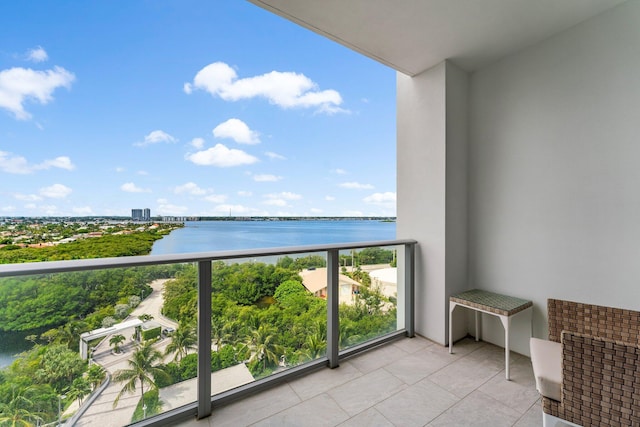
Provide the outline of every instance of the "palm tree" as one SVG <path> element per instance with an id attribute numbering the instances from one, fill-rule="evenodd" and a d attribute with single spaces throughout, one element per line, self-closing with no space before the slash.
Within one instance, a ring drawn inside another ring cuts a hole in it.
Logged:
<path id="1" fill-rule="evenodd" d="M 308 359 L 313 360 L 320 356 L 324 355 L 326 351 L 327 344 L 325 336 L 319 332 L 314 333 L 307 336 L 303 345 L 304 350 L 303 353 Z"/>
<path id="2" fill-rule="evenodd" d="M 161 352 L 157 350 L 153 347 L 153 341 L 146 341 L 137 347 L 128 363 L 129 368 L 116 371 L 113 377 L 114 381 L 118 383 L 124 382 L 125 384 L 122 389 L 118 394 L 113 404 L 114 409 L 116 407 L 121 397 L 125 392 L 130 393 L 134 393 L 139 380 L 143 406 L 144 404 L 144 387 L 146 383 L 151 388 L 157 388 L 155 381 L 155 377 L 169 377 L 161 368 L 154 365 L 162 361 L 163 356 Z"/>
<path id="3" fill-rule="evenodd" d="M 174 361 L 179 361 L 188 354 L 189 350 L 193 350 L 197 349 L 197 337 L 195 328 L 192 324 L 181 323 L 171 337 L 171 341 L 167 346 L 165 350 L 165 355 L 175 352 Z"/>
<path id="4" fill-rule="evenodd" d="M 106 373 L 104 369 L 100 365 L 93 363 L 89 368 L 87 372 L 87 379 L 91 385 L 93 390 L 102 383 L 105 377 Z"/>
<path id="5" fill-rule="evenodd" d="M 281 347 L 274 342 L 275 334 L 275 330 L 273 327 L 266 325 L 260 325 L 257 329 L 253 329 L 251 333 L 251 339 L 249 345 L 251 349 L 252 353 L 250 360 L 251 361 L 257 360 L 262 362 L 264 370 L 268 361 L 269 361 L 276 365 L 279 361 L 279 357 L 277 353 L 282 353 Z"/>
<path id="6" fill-rule="evenodd" d="M 71 387 L 67 393 L 67 397 L 73 399 L 77 399 L 80 406 L 84 397 L 90 394 L 92 390 L 91 384 L 87 378 L 83 377 L 78 377 L 73 380 Z"/>
<path id="7" fill-rule="evenodd" d="M 111 337 L 109 341 L 109 346 L 113 346 L 113 350 L 116 354 L 120 353 L 121 347 L 120 349 L 120 344 L 126 340 L 125 336 L 124 336 L 120 334 L 116 334 Z"/>
<path id="8" fill-rule="evenodd" d="M 28 396 L 30 389 L 28 386 L 27 388 L 16 392 L 15 387 L 12 391 L 12 398 L 8 403 L 0 402 L 0 425 L 5 425 L 13 427 L 31 427 L 38 423 L 42 422 L 43 420 L 39 413 L 30 411 L 35 407 L 34 403 Z"/>

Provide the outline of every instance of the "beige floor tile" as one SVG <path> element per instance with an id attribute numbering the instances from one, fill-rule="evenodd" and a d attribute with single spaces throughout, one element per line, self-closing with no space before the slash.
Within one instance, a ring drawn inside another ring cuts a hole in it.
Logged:
<path id="1" fill-rule="evenodd" d="M 355 368 L 349 361 L 340 362 L 340 367 L 333 369 L 323 369 L 294 380 L 288 383 L 291 387 L 302 400 L 306 400 L 352 380 L 363 375 L 360 371 Z"/>
<path id="2" fill-rule="evenodd" d="M 414 338 L 401 339 L 393 343 L 393 345 L 409 353 L 413 353 L 435 344 L 431 341 L 419 336 L 415 336 Z"/>
<path id="3" fill-rule="evenodd" d="M 471 426 L 476 427 L 508 427 L 513 425 L 520 418 L 519 414 L 491 397 L 479 391 L 474 391 L 427 425 L 431 427 Z"/>
<path id="4" fill-rule="evenodd" d="M 374 351 L 370 351 L 347 360 L 360 371 L 365 374 L 376 370 L 387 365 L 408 354 L 408 353 L 397 346 L 391 345 L 385 345 L 375 349 Z"/>
<path id="5" fill-rule="evenodd" d="M 524 386 L 513 381 L 508 381 L 501 375 L 496 375 L 477 389 L 492 397 L 523 415 L 540 397 L 538 392 L 533 388 Z"/>
<path id="6" fill-rule="evenodd" d="M 348 419 L 349 415 L 341 409 L 337 403 L 330 397 L 326 394 L 321 394 L 315 397 L 269 417 L 252 425 L 256 427 L 297 427 L 301 426 L 310 427 L 330 427 L 335 426 Z"/>
<path id="7" fill-rule="evenodd" d="M 450 393 L 428 380 L 423 380 L 392 396 L 375 406 L 376 409 L 395 425 L 408 427 L 415 426 L 423 426 L 434 419 L 459 401 L 458 397 Z"/>
<path id="8" fill-rule="evenodd" d="M 542 427 L 542 405 L 539 399 L 518 421 L 513 427 Z"/>
<path id="9" fill-rule="evenodd" d="M 393 374 L 407 384 L 414 384 L 460 358 L 438 351 L 432 351 L 431 346 L 424 349 L 400 358 L 389 365 L 385 366 L 385 369 Z"/>
<path id="10" fill-rule="evenodd" d="M 491 360 L 474 360 L 467 357 L 462 357 L 428 377 L 432 381 L 461 398 L 464 397 L 482 385 L 497 374 L 502 374 L 501 368 L 496 366 L 496 362 Z"/>
<path id="11" fill-rule="evenodd" d="M 393 427 L 395 426 L 374 408 L 370 408 L 351 418 L 343 423 L 338 426 L 340 427 Z"/>
<path id="12" fill-rule="evenodd" d="M 288 408 L 298 404 L 302 401 L 288 384 L 284 384 L 238 401 L 218 408 L 214 408 L 212 416 L 210 418 L 210 424 L 217 427 L 230 426 L 234 427 L 241 426 L 247 426 L 277 413 Z"/>
<path id="13" fill-rule="evenodd" d="M 331 390 L 328 393 L 351 417 L 371 407 L 390 396 L 407 387 L 402 381 L 383 369 L 379 369 Z"/>

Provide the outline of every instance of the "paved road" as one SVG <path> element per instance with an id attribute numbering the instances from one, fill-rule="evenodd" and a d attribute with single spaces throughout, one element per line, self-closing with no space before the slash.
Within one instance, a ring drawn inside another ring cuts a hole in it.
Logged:
<path id="1" fill-rule="evenodd" d="M 130 424 L 133 413 L 140 398 L 139 385 L 134 394 L 126 394 L 122 396 L 117 407 L 113 408 L 115 398 L 122 388 L 123 384 L 119 384 L 112 381 L 76 424 L 80 426 L 121 426 Z M 93 351 L 93 360 L 102 366 L 113 375 L 117 370 L 127 368 L 127 361 L 134 350 L 135 345 L 131 338 L 134 333 L 134 327 L 118 332 L 127 338 L 124 345 L 122 354 L 116 355 L 112 354 L 108 341 L 110 336 L 105 337 Z M 160 311 L 163 302 L 162 293 L 164 283 L 169 279 L 160 279 L 149 284 L 153 289 L 152 293 L 139 304 L 132 312 L 128 319 L 136 318 L 142 314 L 149 314 L 153 316 L 155 321 L 163 326 L 177 328 L 177 324 L 169 319 L 161 315 Z M 164 353 L 165 346 L 170 342 L 166 339 L 161 341 L 156 345 L 157 349 Z"/>

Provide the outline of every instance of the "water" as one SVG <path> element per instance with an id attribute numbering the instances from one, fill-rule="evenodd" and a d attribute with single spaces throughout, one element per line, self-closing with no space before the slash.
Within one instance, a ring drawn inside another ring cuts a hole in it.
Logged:
<path id="1" fill-rule="evenodd" d="M 151 254 L 158 255 L 229 250 L 255 249 L 273 247 L 297 246 L 383 240 L 391 240 L 396 238 L 396 222 L 384 222 L 373 220 L 342 220 L 338 221 L 320 220 L 310 221 L 212 221 L 186 222 L 184 228 L 178 229 L 154 243 Z"/>
<path id="2" fill-rule="evenodd" d="M 154 243 L 151 254 L 156 255 L 200 252 L 230 250 L 255 249 L 262 248 L 357 242 L 365 241 L 392 240 L 396 238 L 396 224 L 392 222 L 384 222 L 373 220 L 355 220 L 325 221 L 204 221 L 186 222 L 185 227 L 175 230 L 168 235 Z M 24 339 L 24 333 L 4 334 L 0 332 L 0 368 L 10 365 L 16 354 L 31 348 L 31 344 Z M 260 260 L 268 262 L 265 258 Z"/>
<path id="3" fill-rule="evenodd" d="M 15 358 L 15 355 L 30 349 L 33 344 L 25 339 L 26 334 L 21 332 L 4 332 L 0 331 L 0 368 L 10 365 Z M 36 331 L 36 335 L 44 331 Z M 31 335 L 34 332 L 30 332 Z"/>

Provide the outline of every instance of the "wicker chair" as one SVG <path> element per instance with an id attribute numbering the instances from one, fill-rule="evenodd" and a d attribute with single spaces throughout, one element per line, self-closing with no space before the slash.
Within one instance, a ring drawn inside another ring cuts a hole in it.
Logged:
<path id="1" fill-rule="evenodd" d="M 640 312 L 552 299 L 548 299 L 549 343 L 532 338 L 531 344 L 532 358 L 538 391 L 543 395 L 543 423 L 545 427 L 554 427 L 559 421 L 580 426 L 640 426 Z M 554 391 L 553 380 L 559 376 L 558 390 Z M 561 357 L 561 364 L 555 364 L 554 357 Z M 553 370 L 561 369 L 556 376 Z"/>

